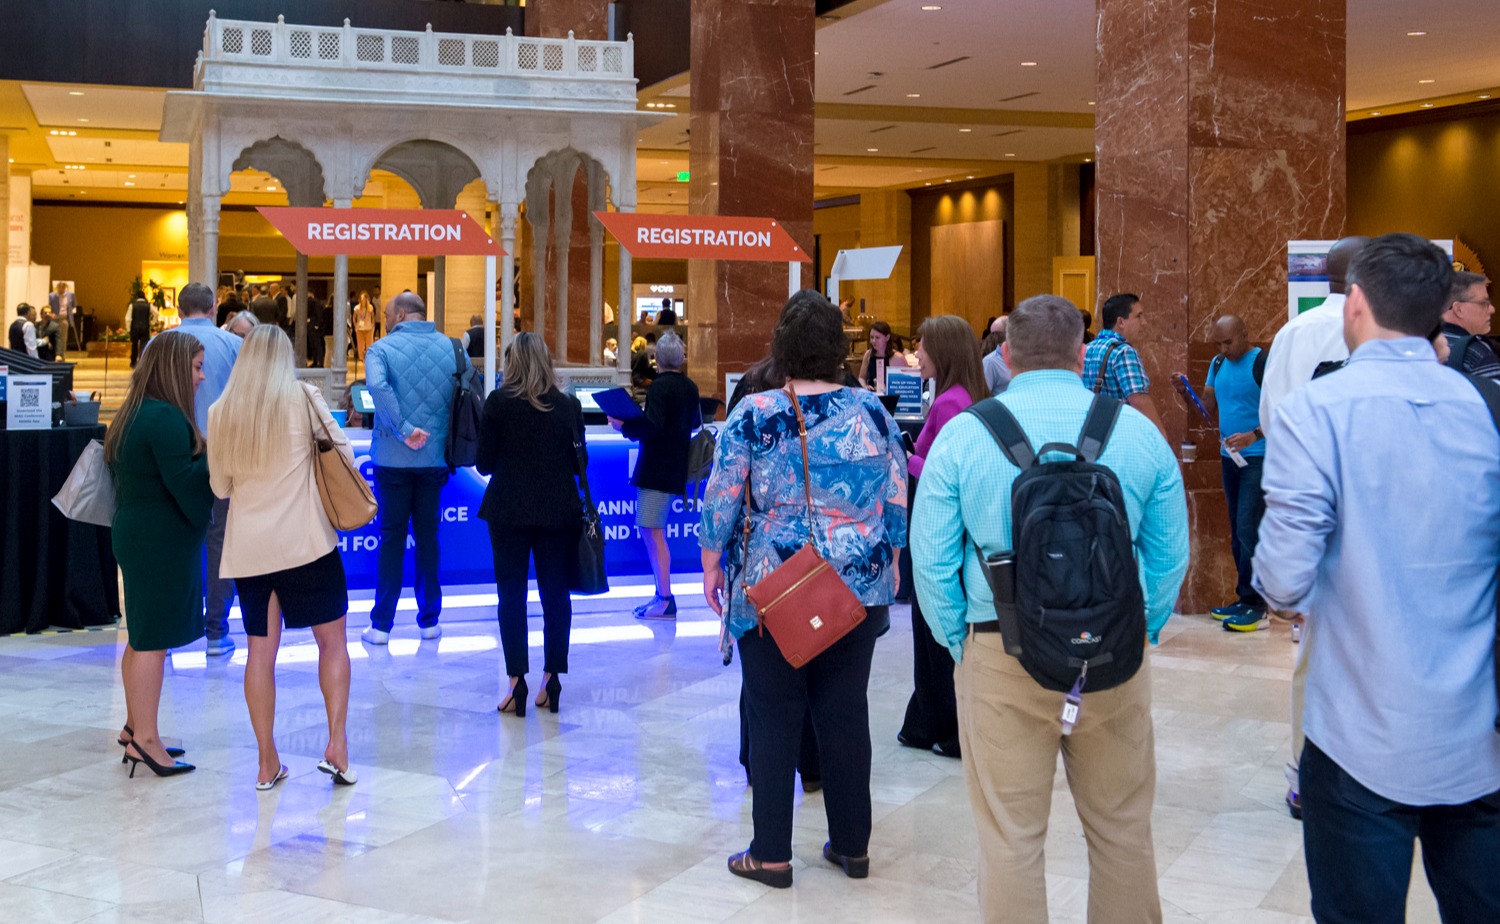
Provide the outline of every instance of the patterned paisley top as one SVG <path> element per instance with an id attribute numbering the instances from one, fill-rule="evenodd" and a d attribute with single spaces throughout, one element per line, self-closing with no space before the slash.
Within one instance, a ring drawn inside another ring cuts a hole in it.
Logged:
<path id="1" fill-rule="evenodd" d="M 866 606 L 891 604 L 895 590 L 894 548 L 907 544 L 907 486 L 906 457 L 899 429 L 873 393 L 860 389 L 843 388 L 823 394 L 798 397 L 807 427 L 812 509 L 808 516 L 797 419 L 785 391 L 767 391 L 747 397 L 732 412 L 719 434 L 714 466 L 704 496 L 700 535 L 701 548 L 722 553 L 729 593 L 729 630 L 736 639 L 757 626 L 757 616 L 744 595 L 744 585 L 757 583 L 798 550 L 811 536 L 816 548 Z M 751 529 L 748 552 L 743 548 L 743 493 L 748 479 L 751 489 Z"/>

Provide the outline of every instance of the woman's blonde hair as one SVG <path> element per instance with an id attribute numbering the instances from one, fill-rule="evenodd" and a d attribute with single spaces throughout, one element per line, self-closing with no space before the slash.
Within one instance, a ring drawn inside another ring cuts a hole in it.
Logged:
<path id="1" fill-rule="evenodd" d="M 193 359 L 204 352 L 203 344 L 193 335 L 182 331 L 168 331 L 155 337 L 144 351 L 130 379 L 126 396 L 107 432 L 104 445 L 106 463 L 113 465 L 117 459 L 125 433 L 144 400 L 153 399 L 168 403 L 183 413 L 192 428 L 194 456 L 205 450 L 204 435 L 197 430 L 194 413 L 195 391 Z"/>
<path id="2" fill-rule="evenodd" d="M 542 337 L 529 331 L 517 334 L 505 353 L 502 393 L 508 396 L 524 398 L 535 408 L 542 411 L 550 411 L 551 407 L 541 401 L 541 397 L 555 387 L 555 375 L 550 353 Z"/>
<path id="3" fill-rule="evenodd" d="M 288 421 L 293 413 L 308 414 L 306 393 L 296 379 L 293 347 L 286 334 L 276 325 L 258 325 L 247 334 L 223 393 L 213 406 L 209 424 L 210 468 L 231 478 L 252 476 L 279 465 L 291 451 Z"/>

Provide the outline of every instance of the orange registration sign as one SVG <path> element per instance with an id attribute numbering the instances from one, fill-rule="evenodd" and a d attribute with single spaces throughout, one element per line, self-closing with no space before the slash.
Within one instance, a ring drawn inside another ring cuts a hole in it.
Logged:
<path id="1" fill-rule="evenodd" d="M 634 258 L 701 259 L 778 262 L 808 262 L 809 258 L 776 219 L 711 216 L 675 215 L 598 211 L 593 214 Z"/>
<path id="2" fill-rule="evenodd" d="M 450 255 L 502 256 L 503 248 L 464 210 L 417 210 L 397 209 L 261 207 L 257 210 L 301 253 L 309 255 L 345 255 L 364 256 L 407 255 L 427 256 Z"/>

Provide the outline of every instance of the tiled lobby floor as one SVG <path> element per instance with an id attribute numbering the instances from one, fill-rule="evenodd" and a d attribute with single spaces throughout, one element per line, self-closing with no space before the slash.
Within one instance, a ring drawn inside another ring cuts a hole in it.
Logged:
<path id="1" fill-rule="evenodd" d="M 849 881 L 819 858 L 825 834 L 821 795 L 798 796 L 796 887 L 778 892 L 728 875 L 724 858 L 748 844 L 750 799 L 737 758 L 738 668 L 721 668 L 708 610 L 686 607 L 677 625 L 637 625 L 628 612 L 634 600 L 580 600 L 560 715 L 497 716 L 502 671 L 491 607 L 451 610 L 440 642 L 419 643 L 406 610 L 389 650 L 368 649 L 357 640 L 368 602 L 351 617 L 353 688 L 349 730 L 358 786 L 336 789 L 314 768 L 326 740 L 310 633 L 287 632 L 280 675 L 277 740 L 293 776 L 271 794 L 256 794 L 254 744 L 242 697 L 244 641 L 232 662 L 205 663 L 201 649 L 177 653 L 169 667 L 162 711 L 163 732 L 180 737 L 200 769 L 180 779 L 128 778 L 113 740 L 125 715 L 117 670 L 121 642 L 113 631 L 0 640 L 0 920 L 8 922 L 380 922 L 467 921 L 607 922 L 974 921 L 975 839 L 959 763 L 897 746 L 894 738 L 909 691 L 911 634 L 906 607 L 893 609 L 894 630 L 879 643 L 870 691 L 875 749 L 872 873 L 869 881 Z M 1282 809 L 1291 646 L 1285 628 L 1232 636 L 1204 617 L 1176 617 L 1154 657 L 1158 762 L 1156 849 L 1166 921 L 1220 924 L 1290 924 L 1310 920 L 1298 825 Z M 1047 854 L 1053 922 L 1082 922 L 1086 903 L 1086 845 L 1060 775 Z M 1411 921 L 1438 920 L 1418 876 Z M 532 685 L 540 681 L 540 638 L 534 633 Z"/>

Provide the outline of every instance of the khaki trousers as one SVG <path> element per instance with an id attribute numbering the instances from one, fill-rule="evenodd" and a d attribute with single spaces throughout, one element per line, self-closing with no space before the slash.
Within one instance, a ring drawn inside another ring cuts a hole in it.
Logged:
<path id="1" fill-rule="evenodd" d="M 955 675 L 961 747 L 979 843 L 978 897 L 983 920 L 989 924 L 1045 924 L 1048 920 L 1044 855 L 1057 757 L 1061 750 L 1070 789 L 1087 839 L 1090 866 L 1088 919 L 1093 924 L 1158 924 L 1162 921 L 1151 827 L 1155 771 L 1149 654 L 1135 678 L 1109 691 L 1085 691 L 1079 723 L 1071 736 L 1062 736 L 1060 719 L 1064 694 L 1041 688 L 1004 649 L 999 633 L 971 633 Z"/>
<path id="2" fill-rule="evenodd" d="M 1299 772 L 1300 761 L 1305 742 L 1303 723 L 1307 681 L 1313 633 L 1309 624 L 1304 621 L 1292 677 L 1291 694 L 1291 758 L 1285 765 L 1284 772 L 1291 789 L 1300 793 Z"/>

